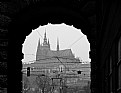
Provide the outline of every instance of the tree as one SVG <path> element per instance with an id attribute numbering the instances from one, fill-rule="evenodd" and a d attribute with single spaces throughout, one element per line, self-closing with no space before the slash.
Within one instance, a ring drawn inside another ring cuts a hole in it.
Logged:
<path id="1" fill-rule="evenodd" d="M 30 87 L 30 83 L 28 79 L 24 74 L 23 77 L 22 83 L 23 87 L 22 85 L 23 93 L 27 93 L 29 91 Z"/>
<path id="2" fill-rule="evenodd" d="M 38 86 L 42 91 L 42 93 L 49 93 L 47 92 L 51 91 L 51 79 L 47 76 L 38 75 L 36 78 L 36 83 Z"/>

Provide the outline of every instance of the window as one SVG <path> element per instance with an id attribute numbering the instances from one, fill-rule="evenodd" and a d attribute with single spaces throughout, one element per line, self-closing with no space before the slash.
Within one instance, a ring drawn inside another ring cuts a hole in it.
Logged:
<path id="1" fill-rule="evenodd" d="M 121 38 L 119 39 L 118 48 L 118 88 L 121 88 Z"/>

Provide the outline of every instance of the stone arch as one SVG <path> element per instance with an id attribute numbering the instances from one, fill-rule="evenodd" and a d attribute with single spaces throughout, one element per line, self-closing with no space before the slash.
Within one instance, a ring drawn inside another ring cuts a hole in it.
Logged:
<path id="1" fill-rule="evenodd" d="M 14 19 L 13 17 L 13 22 L 9 25 L 10 36 L 13 36 L 10 39 L 10 44 L 8 45 L 12 46 L 10 50 L 10 54 L 11 53 L 14 55 L 9 59 L 12 60 L 13 60 L 14 68 L 15 69 L 10 69 L 19 75 L 19 77 L 22 73 L 21 72 L 22 67 L 21 60 L 23 57 L 23 55 L 21 51 L 23 42 L 24 42 L 26 36 L 30 33 L 31 33 L 31 30 L 36 28 L 40 25 L 47 24 L 49 22 L 53 24 L 56 23 L 65 23 L 69 25 L 73 25 L 78 28 L 81 29 L 84 34 L 88 36 L 87 37 L 89 41 L 91 44 L 91 50 L 90 55 L 91 59 L 95 65 L 91 72 L 96 71 L 97 67 L 96 66 L 96 45 L 95 36 L 94 36 L 92 31 L 91 24 L 89 24 L 89 20 L 88 19 L 77 12 L 75 12 L 72 10 L 67 10 L 69 9 L 59 7 L 54 10 L 52 9 L 55 7 L 50 7 L 46 8 L 39 6 L 31 8 L 26 8 L 25 10 L 21 11 L 15 15 Z M 18 81 L 21 81 L 21 77 L 20 79 L 17 78 L 17 83 L 21 83 Z M 96 76 L 94 76 L 94 79 L 96 83 Z M 40 9 L 43 10 L 47 10 L 45 11 L 40 11 Z M 92 63 L 91 66 L 92 67 L 93 67 Z M 16 69 L 16 71 L 13 70 Z"/>

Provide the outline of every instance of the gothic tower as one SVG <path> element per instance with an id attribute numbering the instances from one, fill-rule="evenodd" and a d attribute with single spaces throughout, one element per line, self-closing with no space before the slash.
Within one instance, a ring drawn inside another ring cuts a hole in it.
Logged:
<path id="1" fill-rule="evenodd" d="M 49 38 L 47 42 L 46 32 L 45 30 L 44 39 L 44 40 L 42 44 L 40 44 L 40 40 L 39 38 L 37 49 L 36 56 L 36 60 L 39 60 L 41 58 L 45 58 L 47 54 L 47 53 L 50 49 L 50 47 Z"/>
<path id="2" fill-rule="evenodd" d="M 49 45 L 47 43 L 47 41 L 46 32 L 45 30 L 44 39 L 43 46 Z"/>
<path id="3" fill-rule="evenodd" d="M 40 40 L 39 38 L 37 49 L 36 56 L 36 60 L 39 60 L 39 55 L 41 54 L 40 47 L 41 49 Z"/>
<path id="4" fill-rule="evenodd" d="M 45 50 L 50 50 L 50 47 L 49 38 L 47 42 L 46 32 L 46 30 L 44 36 L 44 41 L 41 47 L 42 50 L 47 49 Z"/>

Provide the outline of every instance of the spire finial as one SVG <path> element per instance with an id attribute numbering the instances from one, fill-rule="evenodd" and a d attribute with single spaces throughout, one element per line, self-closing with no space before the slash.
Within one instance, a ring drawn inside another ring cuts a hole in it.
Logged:
<path id="1" fill-rule="evenodd" d="M 44 40 L 46 37 L 46 28 L 45 31 Z"/>
<path id="2" fill-rule="evenodd" d="M 46 45 L 47 43 L 46 32 L 46 28 L 45 30 L 44 39 L 44 43 L 42 44 Z"/>

